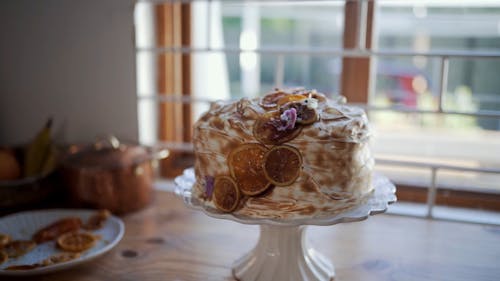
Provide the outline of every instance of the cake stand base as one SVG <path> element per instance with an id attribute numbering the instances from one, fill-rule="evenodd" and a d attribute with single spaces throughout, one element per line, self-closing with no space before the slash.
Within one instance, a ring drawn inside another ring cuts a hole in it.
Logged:
<path id="1" fill-rule="evenodd" d="M 298 281 L 326 281 L 334 279 L 334 267 L 328 259 L 314 250 L 306 241 L 305 230 L 305 225 L 321 225 L 325 226 L 365 220 L 371 215 L 379 214 L 385 212 L 389 205 L 397 200 L 395 195 L 396 189 L 386 176 L 374 174 L 372 178 L 373 191 L 358 205 L 342 212 L 304 218 L 302 217 L 286 219 L 270 218 L 259 218 L 244 216 L 233 213 L 225 213 L 207 206 L 204 202 L 193 196 L 192 190 L 196 180 L 194 169 L 185 169 L 184 174 L 174 179 L 177 186 L 176 192 L 184 201 L 188 207 L 199 210 L 212 217 L 222 219 L 226 219 L 246 224 L 260 224 L 260 238 L 254 249 L 234 263 L 232 272 L 236 279 L 242 281 L 264 281 L 275 280 Z"/>
<path id="2" fill-rule="evenodd" d="M 327 258 L 316 251 L 311 247 L 306 238 L 305 232 L 306 226 L 288 226 L 260 225 L 260 235 L 258 243 L 254 249 L 234 263 L 232 272 L 236 279 L 242 281 L 260 281 L 277 280 L 300 281 L 325 281 L 334 280 L 334 268 L 331 262 Z"/>

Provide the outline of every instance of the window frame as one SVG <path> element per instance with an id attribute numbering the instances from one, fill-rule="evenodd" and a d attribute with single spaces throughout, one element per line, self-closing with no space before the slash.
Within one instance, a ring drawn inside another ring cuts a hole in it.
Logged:
<path id="1" fill-rule="evenodd" d="M 160 40 L 158 46 L 160 54 L 171 54 L 160 60 L 160 69 L 159 102 L 160 106 L 159 135 L 160 141 L 164 143 L 186 143 L 191 141 L 191 130 L 184 130 L 182 136 L 178 135 L 179 127 L 178 119 L 183 121 L 179 125 L 184 128 L 189 128 L 192 124 L 190 101 L 191 85 L 191 67 L 190 58 L 192 52 L 220 51 L 222 50 L 198 50 L 191 48 L 189 39 L 191 32 L 190 1 L 166 1 L 159 6 L 163 11 L 163 17 L 158 16 L 158 37 L 166 36 L 159 34 L 171 30 L 173 37 L 168 40 Z M 352 103 L 364 106 L 368 112 L 375 110 L 388 110 L 408 112 L 407 108 L 379 108 L 368 105 L 369 96 L 372 78 L 372 58 L 379 56 L 415 56 L 423 54 L 411 52 L 388 53 L 372 50 L 373 34 L 373 28 L 376 20 L 375 1 L 369 0 L 360 0 L 356 1 L 346 1 L 344 15 L 345 24 L 344 35 L 344 48 L 338 54 L 343 59 L 341 87 L 342 94 Z M 443 204 L 449 206 L 472 208 L 480 208 L 490 210 L 500 211 L 500 193 L 474 189 L 468 190 L 458 190 L 436 185 L 434 176 L 440 168 L 429 167 L 433 174 L 434 179 L 431 185 L 420 186 L 397 183 L 397 194 L 400 201 L 427 203 L 429 209 L 428 216 L 432 218 L 432 208 L 437 204 Z M 416 110 L 417 113 L 458 114 L 500 117 L 500 112 L 477 112 L 473 114 L 447 111 L 443 109 L 442 100 L 446 87 L 450 54 L 444 53 L 429 53 L 427 55 L 441 58 L 439 107 L 437 111 L 426 111 Z M 183 169 L 191 165 L 193 158 L 192 151 L 185 149 L 180 152 L 173 152 L 170 158 L 162 162 L 161 169 L 161 175 L 171 178 L 181 173 Z M 167 82 L 180 78 L 182 82 L 180 86 L 171 85 Z M 232 49 L 228 48 L 222 52 L 243 52 L 246 50 Z M 174 101 L 181 101 L 181 105 L 169 105 Z M 456 53 L 452 56 L 468 56 L 468 54 Z M 477 57 L 488 57 L 488 54 L 476 54 Z M 168 13 L 172 17 L 165 17 Z M 181 70 L 180 77 L 178 71 Z"/>

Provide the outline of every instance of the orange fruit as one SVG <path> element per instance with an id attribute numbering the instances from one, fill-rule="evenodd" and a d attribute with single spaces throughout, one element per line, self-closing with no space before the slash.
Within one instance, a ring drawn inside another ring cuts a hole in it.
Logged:
<path id="1" fill-rule="evenodd" d="M 33 249 L 36 245 L 37 244 L 33 241 L 23 240 L 16 240 L 8 243 L 4 246 L 2 250 L 6 253 L 8 257 L 12 258 L 16 258 L 25 254 Z"/>
<path id="2" fill-rule="evenodd" d="M 280 126 L 280 111 L 276 110 L 267 113 L 263 115 L 254 123 L 253 132 L 254 137 L 260 142 L 267 145 L 276 145 L 293 140 L 295 138 L 301 133 L 302 127 L 297 125 L 292 129 L 279 131 L 278 127 Z"/>
<path id="3" fill-rule="evenodd" d="M 265 177 L 273 184 L 277 186 L 287 186 L 293 183 L 299 176 L 302 165 L 302 158 L 299 151 L 294 147 L 286 145 L 282 145 L 274 147 L 269 151 L 265 155 L 264 169 Z"/>
<path id="4" fill-rule="evenodd" d="M 214 185 L 213 198 L 215 206 L 220 210 L 224 212 L 231 212 L 236 209 L 238 205 L 240 197 L 240 193 L 237 185 L 235 181 L 231 178 L 227 176 L 217 176 L 214 181 Z"/>
<path id="5" fill-rule="evenodd" d="M 235 179 L 240 190 L 244 194 L 250 196 L 256 195 L 261 193 L 271 186 L 270 185 L 269 181 L 265 179 L 263 168 L 264 156 L 268 149 L 263 145 L 256 143 L 251 143 L 247 144 L 242 144 L 231 152 L 228 157 L 228 164 L 232 178 Z"/>
<path id="6" fill-rule="evenodd" d="M 21 170 L 20 165 L 15 156 L 13 151 L 8 149 L 1 149 L 0 147 L 0 181 L 7 180 L 13 180 L 18 179 L 21 175 Z"/>
<path id="7" fill-rule="evenodd" d="M 11 237 L 10 236 L 6 234 L 0 233 L 0 249 L 11 241 Z"/>
<path id="8" fill-rule="evenodd" d="M 61 249 L 72 252 L 78 252 L 86 250 L 92 248 L 95 244 L 97 240 L 95 236 L 89 233 L 85 232 L 70 232 L 60 235 L 57 240 L 57 244 Z"/>

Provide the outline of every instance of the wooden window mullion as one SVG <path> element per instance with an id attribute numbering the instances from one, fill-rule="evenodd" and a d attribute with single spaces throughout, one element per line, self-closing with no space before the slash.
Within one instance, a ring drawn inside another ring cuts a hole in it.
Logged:
<path id="1" fill-rule="evenodd" d="M 159 103 L 159 138 L 161 141 L 177 143 L 188 142 L 191 140 L 191 126 L 192 122 L 191 113 L 191 105 L 180 101 L 183 96 L 189 96 L 191 92 L 191 75 L 190 54 L 184 54 L 177 52 L 166 52 L 158 56 L 158 83 L 159 95 L 174 97 L 176 101 L 170 101 Z M 191 28 L 190 19 L 190 3 L 166 3 L 156 6 L 156 12 L 158 47 L 173 47 L 177 48 L 190 45 Z M 169 177 L 173 177 L 181 173 L 185 166 L 185 159 L 190 157 L 190 153 L 175 151 L 171 151 L 170 156 L 161 162 L 160 171 L 162 176 Z"/>

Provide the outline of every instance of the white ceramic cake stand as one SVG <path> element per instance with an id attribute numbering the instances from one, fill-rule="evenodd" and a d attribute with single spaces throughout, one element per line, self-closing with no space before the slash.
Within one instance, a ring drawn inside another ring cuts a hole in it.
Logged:
<path id="1" fill-rule="evenodd" d="M 297 281 L 301 280 L 316 281 L 334 280 L 334 268 L 330 260 L 311 247 L 306 238 L 305 231 L 307 225 L 332 225 L 340 223 L 362 221 L 373 215 L 385 212 L 389 204 L 396 201 L 395 186 L 384 176 L 376 173 L 373 178 L 374 191 L 365 202 L 342 213 L 306 218 L 284 220 L 269 218 L 252 218 L 230 213 L 223 213 L 213 208 L 206 207 L 196 198 L 192 194 L 192 188 L 195 182 L 194 170 L 190 168 L 185 170 L 183 174 L 175 179 L 176 187 L 176 192 L 190 208 L 203 211 L 207 215 L 215 218 L 232 220 L 240 223 L 260 225 L 260 235 L 259 240 L 255 248 L 234 263 L 232 269 L 233 274 L 236 279 L 242 281 L 261 281 L 278 280 Z"/>

